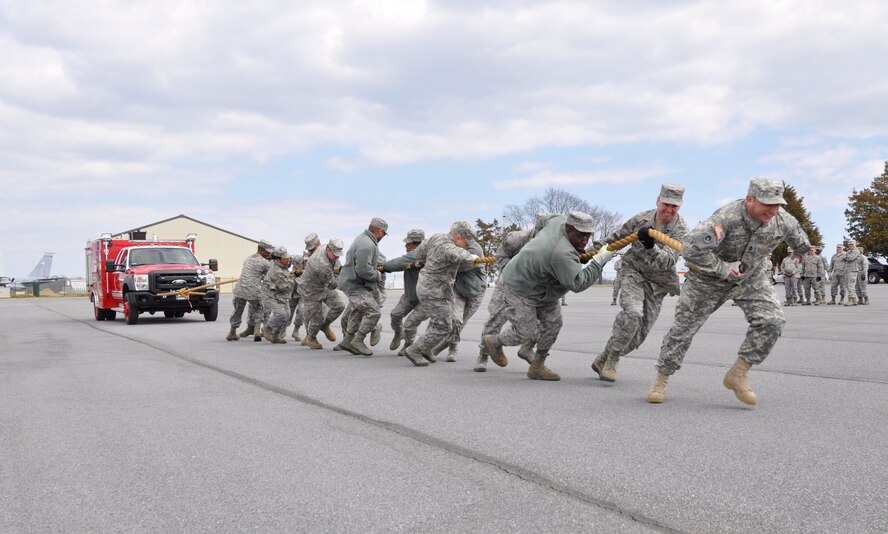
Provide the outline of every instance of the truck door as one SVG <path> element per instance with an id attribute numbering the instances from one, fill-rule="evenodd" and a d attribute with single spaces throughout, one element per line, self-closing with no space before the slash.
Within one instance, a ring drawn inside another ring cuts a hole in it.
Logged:
<path id="1" fill-rule="evenodd" d="M 111 291 L 114 298 L 118 299 L 122 299 L 122 291 L 126 274 L 128 253 L 128 249 L 125 249 L 120 252 L 115 262 L 118 266 L 123 266 L 121 270 L 110 275 L 112 286 Z"/>

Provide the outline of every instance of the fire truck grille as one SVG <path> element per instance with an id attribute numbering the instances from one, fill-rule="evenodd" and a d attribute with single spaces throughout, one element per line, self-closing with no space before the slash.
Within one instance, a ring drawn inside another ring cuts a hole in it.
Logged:
<path id="1" fill-rule="evenodd" d="M 152 274 L 152 282 L 149 286 L 156 291 L 163 291 L 176 290 L 188 287 L 193 287 L 201 285 L 201 281 L 197 275 L 193 272 L 157 272 Z"/>

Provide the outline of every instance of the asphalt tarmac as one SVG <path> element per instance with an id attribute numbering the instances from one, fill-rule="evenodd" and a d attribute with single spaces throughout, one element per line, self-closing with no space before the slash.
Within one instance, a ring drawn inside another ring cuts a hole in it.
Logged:
<path id="1" fill-rule="evenodd" d="M 466 327 L 458 361 L 417 368 L 388 350 L 391 333 L 387 315 L 401 293 L 391 291 L 384 310 L 384 338 L 369 359 L 326 349 L 314 352 L 292 341 L 285 345 L 225 340 L 232 303 L 226 297 L 214 324 L 195 313 L 180 319 L 143 315 L 138 325 L 95 321 L 86 299 L 0 300 L 0 532 L 347 532 L 645 532 L 888 532 L 888 284 L 869 286 L 872 306 L 786 307 L 787 325 L 771 356 L 749 374 L 760 405 L 749 409 L 720 384 L 735 356 L 747 326 L 738 307 L 725 306 L 714 314 L 697 336 L 680 371 L 670 380 L 664 405 L 645 403 L 662 337 L 672 323 L 676 297 L 666 298 L 662 315 L 644 346 L 622 360 L 616 384 L 599 381 L 589 365 L 606 341 L 618 308 L 612 306 L 609 286 L 569 296 L 564 328 L 547 364 L 563 376 L 555 384 L 526 379 L 526 363 L 511 355 L 508 367 L 472 371 L 486 304 Z"/>

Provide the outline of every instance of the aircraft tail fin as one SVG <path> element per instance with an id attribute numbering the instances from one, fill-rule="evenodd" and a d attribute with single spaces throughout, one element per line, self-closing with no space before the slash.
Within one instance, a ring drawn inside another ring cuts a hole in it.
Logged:
<path id="1" fill-rule="evenodd" d="M 29 276 L 36 278 L 49 278 L 51 271 L 53 253 L 45 253 L 41 259 L 32 271 Z"/>

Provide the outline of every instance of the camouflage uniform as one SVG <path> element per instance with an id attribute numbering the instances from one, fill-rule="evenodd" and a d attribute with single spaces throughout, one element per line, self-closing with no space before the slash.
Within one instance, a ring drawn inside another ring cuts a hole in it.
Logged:
<path id="1" fill-rule="evenodd" d="M 804 293 L 804 304 L 810 304 L 812 291 L 816 293 L 816 286 L 818 279 L 822 280 L 826 275 L 826 267 L 820 256 L 808 254 L 804 256 L 800 272 L 801 278 L 802 289 Z M 815 305 L 819 303 L 815 293 Z"/>
<path id="2" fill-rule="evenodd" d="M 868 304 L 868 296 L 867 292 L 869 261 L 865 254 L 861 253 L 858 262 L 858 272 L 856 288 L 857 297 L 860 304 Z"/>
<path id="3" fill-rule="evenodd" d="M 477 256 L 468 250 L 457 247 L 450 234 L 443 233 L 434 235 L 420 244 L 415 250 L 418 261 L 424 262 L 424 266 L 420 271 L 416 289 L 420 304 L 411 314 L 428 317 L 430 321 L 425 333 L 413 344 L 423 355 L 428 354 L 446 338 L 452 331 L 454 291 L 453 287 L 458 269 L 462 266 L 474 266 L 473 261 Z"/>
<path id="4" fill-rule="evenodd" d="M 352 335 L 357 334 L 366 336 L 373 330 L 381 315 L 379 302 L 374 296 L 381 274 L 376 268 L 379 251 L 377 238 L 369 230 L 365 230 L 362 234 L 357 237 L 350 246 L 346 255 L 346 260 L 340 272 L 339 287 L 347 294 L 350 310 L 349 316 L 345 320 L 348 324 L 348 330 L 345 334 Z"/>
<path id="5" fill-rule="evenodd" d="M 266 325 L 275 336 L 281 334 L 288 324 L 290 311 L 289 304 L 290 297 L 296 284 L 296 279 L 288 267 L 282 265 L 277 261 L 273 261 L 271 267 L 264 278 L 261 285 L 262 304 L 267 313 Z"/>
<path id="6" fill-rule="evenodd" d="M 612 363 L 618 363 L 621 357 L 641 346 L 654 324 L 660 312 L 665 295 L 678 295 L 680 291 L 679 279 L 675 267 L 679 256 L 678 252 L 657 241 L 652 248 L 646 249 L 641 240 L 632 242 L 629 250 L 623 256 L 621 273 L 622 283 L 620 299 L 621 310 L 615 319 L 610 337 L 604 349 L 604 356 Z M 612 243 L 645 227 L 651 227 L 680 242 L 687 234 L 688 230 L 683 219 L 677 215 L 670 223 L 663 225 L 656 221 L 657 209 L 652 209 L 640 213 L 631 218 L 619 229 L 605 239 L 606 244 Z"/>
<path id="7" fill-rule="evenodd" d="M 404 291 L 399 300 L 391 312 L 391 323 L 392 329 L 396 332 L 402 331 L 404 319 L 419 305 L 419 300 L 416 295 L 416 286 L 419 275 L 419 269 L 412 269 L 405 270 L 406 266 L 411 265 L 417 261 L 415 249 L 408 251 L 402 256 L 386 262 L 385 267 L 386 271 L 391 272 L 404 271 Z M 413 338 L 409 341 L 412 342 Z"/>
<path id="8" fill-rule="evenodd" d="M 785 305 L 795 305 L 799 299 L 798 286 L 798 275 L 800 268 L 800 262 L 792 251 L 781 263 L 781 271 L 783 272 L 785 289 L 786 300 Z"/>
<path id="9" fill-rule="evenodd" d="M 487 277 L 484 265 L 463 265 L 459 267 L 454 285 L 454 296 L 452 304 L 453 319 L 451 333 L 447 341 L 450 351 L 449 361 L 453 361 L 459 343 L 461 339 L 461 332 L 467 322 L 480 308 L 487 285 Z M 483 248 L 476 242 L 472 242 L 466 250 L 479 257 L 484 255 Z"/>
<path id="10" fill-rule="evenodd" d="M 785 321 L 778 296 L 761 261 L 780 243 L 784 241 L 797 250 L 807 250 L 810 246 L 807 237 L 795 218 L 782 208 L 768 223 L 761 223 L 748 216 L 744 198 L 723 206 L 684 238 L 682 256 L 687 260 L 689 268 L 676 310 L 674 324 L 663 339 L 657 369 L 662 375 L 671 375 L 678 370 L 694 336 L 711 314 L 727 301 L 733 299 L 742 310 L 749 325 L 745 339 L 739 349 L 739 357 L 750 364 L 759 364 L 767 357 L 781 333 Z M 731 278 L 729 262 L 740 261 L 745 270 L 738 278 Z"/>
<path id="11" fill-rule="evenodd" d="M 849 303 L 856 302 L 858 297 L 857 292 L 857 283 L 860 273 L 860 262 L 861 254 L 859 248 L 855 248 L 846 251 L 843 259 L 846 269 L 846 276 L 843 287 L 847 294 Z"/>
<path id="12" fill-rule="evenodd" d="M 314 338 L 323 327 L 328 326 L 341 315 L 345 307 L 336 290 L 337 285 L 334 273 L 335 261 L 331 262 L 326 254 L 326 247 L 322 245 L 315 252 L 307 262 L 298 287 L 301 296 L 307 336 Z M 325 314 L 324 306 L 328 307 Z"/>
<path id="13" fill-rule="evenodd" d="M 355 311 L 350 301 L 341 317 L 341 326 L 343 332 L 348 332 L 348 324 L 353 320 L 358 321 L 354 324 L 359 325 L 362 318 L 361 314 L 355 312 Z M 372 290 L 372 295 L 381 309 L 386 299 L 386 290 L 385 283 L 386 277 L 384 272 L 381 272 L 376 287 Z M 380 252 L 377 257 L 377 265 L 383 265 L 387 262 L 385 256 Z"/>
<path id="14" fill-rule="evenodd" d="M 240 277 L 233 290 L 233 300 L 234 310 L 230 319 L 230 325 L 235 329 L 240 326 L 243 313 L 249 302 L 250 308 L 247 324 L 252 327 L 262 322 L 263 314 L 260 291 L 262 281 L 271 266 L 271 262 L 256 253 L 247 257 L 243 263 Z"/>
<path id="15" fill-rule="evenodd" d="M 612 305 L 616 305 L 619 295 L 621 288 L 622 278 L 621 280 L 622 266 L 622 255 L 615 260 L 614 265 L 615 275 L 613 285 Z"/>
<path id="16" fill-rule="evenodd" d="M 816 297 L 821 304 L 825 303 L 825 284 L 828 279 L 829 269 L 829 263 L 823 255 L 819 251 L 818 254 L 824 269 L 823 274 L 814 286 L 814 289 Z"/>
<path id="17" fill-rule="evenodd" d="M 845 252 L 834 254 L 831 258 L 829 266 L 831 278 L 831 303 L 834 303 L 838 292 L 840 295 L 839 304 L 845 299 L 847 287 L 846 274 L 847 267 L 843 259 L 845 256 Z"/>

